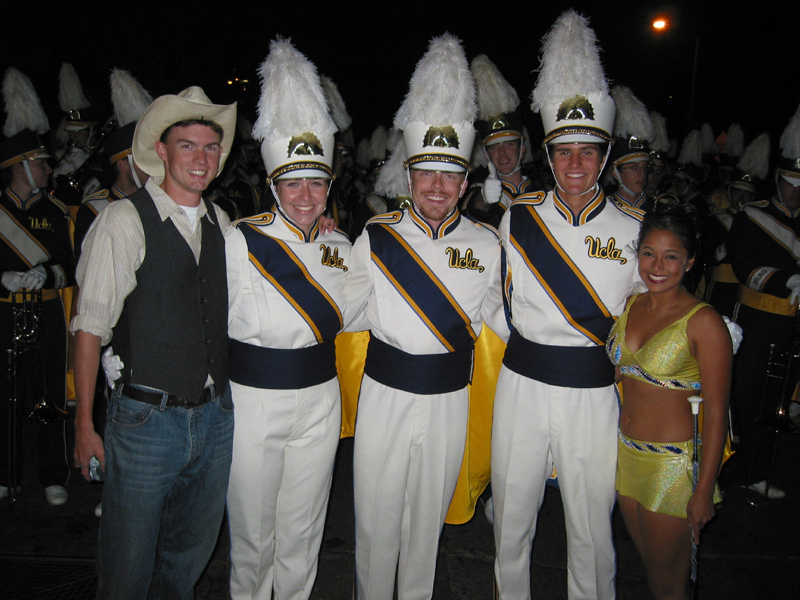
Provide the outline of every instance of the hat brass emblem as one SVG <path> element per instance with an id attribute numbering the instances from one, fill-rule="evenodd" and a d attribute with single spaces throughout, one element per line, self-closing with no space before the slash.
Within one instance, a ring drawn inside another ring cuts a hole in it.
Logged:
<path id="1" fill-rule="evenodd" d="M 459 149 L 459 142 L 457 133 L 452 126 L 435 127 L 431 126 L 427 131 L 423 139 L 423 147 L 430 147 L 430 146 Z"/>
<path id="2" fill-rule="evenodd" d="M 594 110 L 590 102 L 586 97 L 578 95 L 574 97 L 567 99 L 561 103 L 557 112 L 556 121 L 567 120 L 594 120 Z"/>
<path id="3" fill-rule="evenodd" d="M 510 127 L 510 123 L 505 120 L 502 116 L 498 116 L 491 119 L 491 129 L 495 131 L 500 130 L 506 129 Z"/>
<path id="4" fill-rule="evenodd" d="M 298 156 L 324 156 L 323 148 L 321 143 L 315 134 L 309 132 L 291 138 L 288 147 L 288 152 L 287 157 Z"/>
<path id="5" fill-rule="evenodd" d="M 643 141 L 639 139 L 635 136 L 630 136 L 628 141 L 629 149 L 644 149 L 644 145 Z"/>

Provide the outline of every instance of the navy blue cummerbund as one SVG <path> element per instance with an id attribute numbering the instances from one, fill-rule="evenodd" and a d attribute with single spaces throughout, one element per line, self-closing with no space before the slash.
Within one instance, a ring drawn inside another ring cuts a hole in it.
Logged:
<path id="1" fill-rule="evenodd" d="M 260 347 L 231 339 L 230 355 L 231 381 L 246 386 L 264 389 L 301 389 L 325 383 L 337 376 L 335 360 L 335 341 L 328 341 L 305 348 L 297 349 L 281 349 Z"/>
<path id="2" fill-rule="evenodd" d="M 416 355 L 404 352 L 370 335 L 370 337 L 364 373 L 374 380 L 389 387 L 411 393 L 428 395 L 448 393 L 466 388 L 471 379 L 473 348 L 448 353 Z"/>
<path id="3" fill-rule="evenodd" d="M 503 363 L 506 367 L 518 374 L 549 385 L 570 388 L 594 388 L 605 387 L 613 384 L 615 377 L 614 367 L 607 355 L 604 346 L 580 347 L 544 345 L 527 340 L 515 330 L 510 335 Z"/>

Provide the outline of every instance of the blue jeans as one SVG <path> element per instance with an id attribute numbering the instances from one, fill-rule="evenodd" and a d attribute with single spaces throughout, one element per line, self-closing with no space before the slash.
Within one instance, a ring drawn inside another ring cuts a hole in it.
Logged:
<path id="1" fill-rule="evenodd" d="M 127 397 L 118 388 L 113 394 L 109 405 L 105 444 L 106 462 L 102 501 L 103 511 L 100 527 L 98 561 L 98 598 L 119 600 L 150 599 L 193 599 L 194 588 L 215 547 L 223 516 L 231 462 L 233 430 L 233 405 L 229 386 L 211 402 L 192 409 L 166 407 L 166 398 L 161 406 L 146 404 Z"/>

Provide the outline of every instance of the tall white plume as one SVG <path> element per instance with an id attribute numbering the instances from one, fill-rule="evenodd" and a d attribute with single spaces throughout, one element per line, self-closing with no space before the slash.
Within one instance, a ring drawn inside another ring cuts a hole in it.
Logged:
<path id="1" fill-rule="evenodd" d="M 567 98 L 580 94 L 585 95 L 593 92 L 608 93 L 608 86 L 599 56 L 599 48 L 595 33 L 589 26 L 589 20 L 571 9 L 562 13 L 548 33 L 544 36 L 539 75 L 532 96 L 531 109 L 537 113 L 542 106 L 557 105 Z"/>
<path id="2" fill-rule="evenodd" d="M 369 167 L 369 140 L 365 138 L 362 138 L 359 143 L 356 150 L 355 162 L 360 166 L 366 169 Z"/>
<path id="3" fill-rule="evenodd" d="M 614 135 L 625 138 L 632 136 L 649 141 L 653 139 L 655 132 L 652 120 L 645 106 L 633 93 L 627 86 L 615 86 L 610 93 L 616 105 L 616 115 L 614 131 Z"/>
<path id="4" fill-rule="evenodd" d="M 769 135 L 765 132 L 754 139 L 747 147 L 742 154 L 737 166 L 741 170 L 757 177 L 762 180 L 766 178 L 769 173 L 769 167 L 770 143 Z"/>
<path id="5" fill-rule="evenodd" d="M 678 162 L 685 165 L 692 164 L 698 166 L 702 166 L 702 150 L 701 135 L 698 130 L 692 130 L 685 138 L 678 158 Z"/>
<path id="6" fill-rule="evenodd" d="M 719 150 L 715 138 L 713 131 L 709 123 L 704 123 L 701 127 L 700 131 L 702 154 L 718 154 Z"/>
<path id="7" fill-rule="evenodd" d="M 654 128 L 654 135 L 653 139 L 650 143 L 651 150 L 662 152 L 668 152 L 670 148 L 670 143 L 667 132 L 666 123 L 666 119 L 659 113 L 651 110 L 650 115 Z"/>
<path id="8" fill-rule="evenodd" d="M 780 147 L 784 158 L 795 159 L 800 157 L 800 106 L 790 121 L 788 125 L 782 134 L 780 140 Z"/>
<path id="9" fill-rule="evenodd" d="M 129 71 L 117 68 L 113 68 L 110 75 L 111 97 L 118 128 L 137 121 L 153 101 L 152 97 Z"/>
<path id="10" fill-rule="evenodd" d="M 320 77 L 324 95 L 328 104 L 330 114 L 339 131 L 342 132 L 352 125 L 352 120 L 347 111 L 345 103 L 334 81 L 330 78 L 324 75 Z"/>
<path id="11" fill-rule="evenodd" d="M 732 123 L 727 132 L 724 148 L 724 153 L 732 157 L 741 157 L 744 150 L 744 133 L 740 124 L 736 123 Z"/>
<path id="12" fill-rule="evenodd" d="M 519 104 L 520 100 L 516 90 L 510 85 L 497 68 L 495 64 L 485 55 L 482 54 L 474 58 L 470 66 L 475 83 L 479 118 L 484 120 L 505 113 L 513 112 Z"/>
<path id="13" fill-rule="evenodd" d="M 90 106 L 89 102 L 85 96 L 77 73 L 73 65 L 65 62 L 61 66 L 59 78 L 59 102 L 62 111 L 80 110 Z"/>
<path id="14" fill-rule="evenodd" d="M 380 161 L 385 160 L 387 148 L 387 133 L 385 127 L 378 125 L 374 131 L 370 139 L 369 150 L 369 157 L 370 161 Z"/>
<path id="15" fill-rule="evenodd" d="M 29 78 L 14 67 L 9 67 L 6 72 L 3 83 L 3 94 L 7 118 L 3 130 L 4 135 L 10 137 L 27 128 L 41 134 L 49 131 L 49 122 L 39 99 Z"/>
<path id="16" fill-rule="evenodd" d="M 403 136 L 398 136 L 395 140 L 394 144 L 390 149 L 391 155 L 381 170 L 375 185 L 375 192 L 386 198 L 396 198 L 409 195 L 407 175 L 403 165 L 406 155 L 406 150 Z"/>
<path id="17" fill-rule="evenodd" d="M 253 138 L 257 140 L 277 141 L 281 139 L 308 132 L 314 132 L 319 136 L 334 134 L 337 127 L 329 115 L 316 67 L 286 39 L 279 37 L 270 43 L 270 53 L 262 64 L 259 71 L 262 85 L 261 95 L 258 105 L 258 118 L 253 128 Z"/>
<path id="18" fill-rule="evenodd" d="M 410 82 L 409 90 L 394 120 L 394 126 L 402 130 L 411 122 L 419 121 L 436 127 L 474 121 L 477 111 L 474 83 L 460 40 L 448 32 L 441 36 L 433 38 L 426 53 L 418 63 Z"/>

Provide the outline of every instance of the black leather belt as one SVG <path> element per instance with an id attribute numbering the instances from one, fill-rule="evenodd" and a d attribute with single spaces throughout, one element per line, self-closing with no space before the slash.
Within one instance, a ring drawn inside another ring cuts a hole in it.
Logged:
<path id="1" fill-rule="evenodd" d="M 210 402 L 215 398 L 214 385 L 205 388 L 197 399 L 188 399 L 172 394 L 168 395 L 166 406 L 170 407 L 193 408 Z M 164 392 L 150 391 L 140 389 L 131 385 L 122 384 L 121 394 L 134 400 L 148 404 L 160 406 L 163 400 Z"/>

